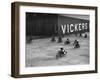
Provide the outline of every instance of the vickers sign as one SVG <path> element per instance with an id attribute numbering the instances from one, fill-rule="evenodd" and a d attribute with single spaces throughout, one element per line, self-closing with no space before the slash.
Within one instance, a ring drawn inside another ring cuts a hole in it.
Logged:
<path id="1" fill-rule="evenodd" d="M 75 24 L 69 24 L 61 25 L 61 28 L 60 29 L 62 30 L 63 34 L 76 32 L 81 32 L 89 30 L 88 29 L 88 23 L 79 23 Z"/>

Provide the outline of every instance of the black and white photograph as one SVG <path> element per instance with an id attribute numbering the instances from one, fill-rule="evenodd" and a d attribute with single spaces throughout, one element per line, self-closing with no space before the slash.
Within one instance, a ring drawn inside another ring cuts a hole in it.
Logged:
<path id="1" fill-rule="evenodd" d="M 49 76 L 64 75 L 75 74 L 96 73 L 97 73 L 97 7 L 93 6 L 89 6 L 69 5 L 47 4 L 37 3 L 32 3 L 16 2 L 12 4 L 12 57 L 11 55 L 12 61 L 12 76 L 15 77 L 30 77 Z"/>
<path id="2" fill-rule="evenodd" d="M 65 66 L 72 65 L 81 65 L 88 64 L 90 63 L 89 58 L 90 60 L 90 51 L 89 47 L 90 35 L 89 36 L 90 32 L 89 30 L 90 28 L 89 24 L 90 20 L 90 16 L 88 15 L 84 15 L 66 14 L 58 14 L 40 13 L 26 12 L 26 40 L 25 53 L 25 61 L 26 67 L 33 67 L 50 66 L 58 66 L 67 65 Z"/>

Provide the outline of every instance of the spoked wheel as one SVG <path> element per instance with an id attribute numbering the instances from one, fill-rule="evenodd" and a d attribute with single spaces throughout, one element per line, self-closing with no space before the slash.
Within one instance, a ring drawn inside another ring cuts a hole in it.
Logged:
<path id="1" fill-rule="evenodd" d="M 80 46 L 79 44 L 78 46 L 74 46 L 74 48 L 79 48 Z"/>
<path id="2" fill-rule="evenodd" d="M 67 53 L 66 51 L 66 54 L 58 54 L 56 55 L 56 59 L 58 59 L 65 56 Z"/>
<path id="3" fill-rule="evenodd" d="M 58 59 L 62 57 L 62 54 L 57 54 L 56 57 L 56 59 Z"/>

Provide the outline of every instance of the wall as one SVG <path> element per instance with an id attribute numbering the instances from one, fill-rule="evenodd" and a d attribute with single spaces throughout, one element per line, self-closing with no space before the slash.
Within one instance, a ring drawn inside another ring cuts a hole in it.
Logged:
<path id="1" fill-rule="evenodd" d="M 36 14 L 32 13 L 27 13 L 26 16 L 27 16 L 26 21 L 26 29 L 27 27 L 26 32 L 27 32 L 26 35 L 29 36 L 27 35 L 31 36 L 29 35 L 36 36 L 46 36 L 44 37 L 48 36 L 52 36 L 50 35 L 54 34 L 55 27 L 54 29 L 55 25 L 57 25 L 58 21 L 57 23 L 58 19 L 57 21 L 58 16 L 55 14 L 49 14 L 45 13 L 47 14 L 43 13 L 34 13 Z"/>
<path id="2" fill-rule="evenodd" d="M 14 0 L 1 0 L 0 5 L 0 80 L 100 80 L 100 54 L 98 54 L 98 64 L 99 62 L 98 67 L 99 67 L 98 72 L 97 74 L 88 74 L 72 75 L 56 76 L 51 77 L 47 77 L 31 78 L 25 78 L 19 79 L 11 78 L 10 76 L 11 60 L 10 62 L 11 56 L 11 2 L 14 1 L 16 0 Z M 33 2 L 48 3 L 63 4 L 72 4 L 81 5 L 98 6 L 99 10 L 100 8 L 100 0 L 17 0 L 15 1 L 28 1 Z M 100 11 L 98 11 L 98 22 L 100 22 L 100 15 Z M 100 34 L 100 23 L 98 25 L 98 34 Z M 98 44 L 100 44 L 100 37 L 98 37 Z M 100 50 L 97 51 L 100 52 Z M 100 48 L 100 45 L 98 45 L 99 46 Z"/>
<path id="3" fill-rule="evenodd" d="M 58 29 L 60 30 L 62 34 L 71 34 L 80 33 L 89 32 L 89 20 L 82 19 L 76 18 L 71 17 L 57 14 L 37 13 L 27 12 L 26 15 L 26 35 L 29 36 L 42 36 L 46 37 L 51 36 L 55 34 L 60 34 L 56 31 L 58 31 Z M 65 29 L 65 33 L 63 33 L 62 28 L 62 27 L 66 27 Z M 78 29 L 75 29 L 75 25 L 77 28 Z M 58 26 L 59 28 L 57 28 Z"/>
<path id="4" fill-rule="evenodd" d="M 64 28 L 66 25 L 66 29 L 65 34 L 73 34 L 80 33 L 89 32 L 89 20 L 80 19 L 67 16 L 66 17 L 64 16 L 59 15 L 58 20 L 58 24 L 62 31 L 62 27 L 61 29 L 62 25 Z M 75 24 L 77 27 L 77 29 L 75 29 Z M 83 26 L 85 26 L 83 30 L 82 27 Z M 83 25 L 83 24 L 84 24 L 85 25 Z M 80 27 L 79 28 L 79 26 L 80 26 Z M 63 34 L 63 31 L 62 32 Z"/>

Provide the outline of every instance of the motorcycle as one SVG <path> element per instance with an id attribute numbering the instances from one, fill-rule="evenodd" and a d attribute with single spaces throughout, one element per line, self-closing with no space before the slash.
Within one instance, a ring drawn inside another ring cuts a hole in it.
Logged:
<path id="1" fill-rule="evenodd" d="M 79 42 L 76 40 L 75 40 L 73 44 L 74 48 L 79 48 L 80 46 Z"/>
<path id="2" fill-rule="evenodd" d="M 79 44 L 75 44 L 74 47 L 75 48 L 79 48 L 81 46 Z"/>
<path id="3" fill-rule="evenodd" d="M 65 45 L 70 44 L 70 41 L 67 41 L 64 43 Z"/>
<path id="4" fill-rule="evenodd" d="M 56 55 L 56 59 L 58 59 L 62 57 L 65 57 L 67 53 L 67 51 L 65 51 L 64 54 L 62 54 L 58 52 Z"/>

